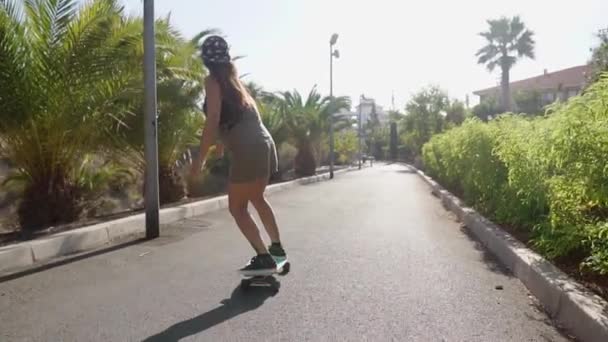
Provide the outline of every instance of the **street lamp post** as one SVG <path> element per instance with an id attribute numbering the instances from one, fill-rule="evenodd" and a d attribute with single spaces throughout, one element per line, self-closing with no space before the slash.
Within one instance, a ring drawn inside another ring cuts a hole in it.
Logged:
<path id="1" fill-rule="evenodd" d="M 363 94 L 362 96 L 361 94 L 360 99 L 358 118 L 358 169 L 361 170 L 362 166 L 362 106 Z"/>
<path id="2" fill-rule="evenodd" d="M 330 99 L 331 103 L 330 107 L 329 128 L 330 159 L 330 179 L 334 179 L 334 121 L 334 115 L 333 111 L 334 109 L 333 86 L 333 58 L 339 58 L 339 51 L 337 50 L 334 51 L 334 46 L 336 43 L 338 38 L 338 34 L 334 33 L 330 39 Z"/>
<path id="3" fill-rule="evenodd" d="M 157 119 L 156 65 L 155 56 L 155 35 L 154 0 L 144 0 L 144 58 L 143 62 L 144 70 L 144 108 L 145 160 L 146 164 L 145 169 L 145 186 L 144 184 L 145 210 L 146 238 L 151 239 L 159 236 L 159 195 L 158 162 Z"/>

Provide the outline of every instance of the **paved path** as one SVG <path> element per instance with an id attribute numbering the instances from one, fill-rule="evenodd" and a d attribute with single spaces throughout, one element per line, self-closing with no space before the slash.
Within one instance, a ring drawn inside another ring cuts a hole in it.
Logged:
<path id="1" fill-rule="evenodd" d="M 373 168 L 340 175 L 333 181 L 306 186 L 273 195 L 271 201 L 275 207 L 292 264 L 291 274 L 278 278 L 282 288 L 276 296 L 262 288 L 243 295 L 238 291 L 239 277 L 235 271 L 250 255 L 249 247 L 237 230 L 227 212 L 218 212 L 164 228 L 161 238 L 73 262 L 38 273 L 0 283 L 0 341 L 390 341 L 566 341 L 538 310 L 521 283 L 504 272 L 460 228 L 420 179 L 402 166 L 383 166 L 379 164 Z M 501 284 L 505 290 L 495 290 Z"/>

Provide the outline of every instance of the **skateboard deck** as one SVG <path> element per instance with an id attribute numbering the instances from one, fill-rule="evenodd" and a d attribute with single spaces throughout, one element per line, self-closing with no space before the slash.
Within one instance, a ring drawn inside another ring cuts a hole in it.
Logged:
<path id="1" fill-rule="evenodd" d="M 287 258 L 273 257 L 277 264 L 277 268 L 268 272 L 263 274 L 253 275 L 249 275 L 243 274 L 239 272 L 243 278 L 240 285 L 242 290 L 247 290 L 251 287 L 268 287 L 272 288 L 277 293 L 279 284 L 273 275 L 278 274 L 282 276 L 286 275 L 290 270 L 290 264 Z"/>

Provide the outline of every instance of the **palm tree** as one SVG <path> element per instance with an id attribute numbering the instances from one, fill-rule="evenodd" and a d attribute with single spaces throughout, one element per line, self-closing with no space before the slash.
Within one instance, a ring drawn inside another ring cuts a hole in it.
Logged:
<path id="1" fill-rule="evenodd" d="M 140 61 L 132 59 L 141 42 L 141 29 L 125 23 L 121 9 L 116 0 L 95 0 L 82 5 L 79 0 L 1 0 L 0 5 L 0 107 L 2 118 L 0 122 L 0 155 L 9 158 L 17 170 L 10 179 L 21 184 L 24 193 L 18 211 L 22 228 L 35 229 L 54 224 L 72 221 L 78 218 L 85 208 L 85 201 L 100 183 L 95 181 L 101 167 L 91 154 L 102 155 L 107 152 L 108 134 L 126 114 L 127 109 L 117 100 L 136 91 L 135 79 L 140 70 Z"/>
<path id="2" fill-rule="evenodd" d="M 265 92 L 262 86 L 259 84 L 253 81 L 246 81 L 248 82 L 243 82 L 243 84 L 251 96 L 258 102 L 263 100 Z"/>
<path id="3" fill-rule="evenodd" d="M 510 19 L 505 17 L 495 20 L 488 20 L 489 30 L 479 34 L 487 40 L 487 45 L 481 48 L 476 54 L 479 64 L 485 64 L 491 73 L 498 66 L 501 70 L 501 77 L 502 107 L 504 111 L 511 111 L 511 99 L 509 86 L 510 80 L 509 74 L 510 70 L 521 57 L 535 58 L 534 47 L 533 32 L 527 29 L 518 16 L 516 16 Z"/>
<path id="4" fill-rule="evenodd" d="M 295 171 L 298 176 L 307 176 L 314 175 L 316 171 L 317 161 L 315 158 L 315 152 L 319 153 L 319 146 L 318 146 L 329 129 L 329 119 L 331 114 L 335 114 L 341 109 L 346 108 L 350 108 L 350 99 L 346 97 L 336 97 L 332 100 L 328 97 L 322 97 L 316 90 L 314 86 L 305 100 L 298 91 L 286 91 L 278 94 L 278 99 L 284 121 L 289 137 L 293 142 L 298 151 L 295 160 Z M 339 119 L 336 123 L 336 130 L 350 125 L 350 121 Z"/>
<path id="5" fill-rule="evenodd" d="M 262 121 L 269 132 L 273 138 L 277 148 L 289 139 L 289 132 L 285 129 L 285 120 L 283 116 L 280 104 L 273 102 L 264 102 L 258 101 L 257 105 Z"/>
<path id="6" fill-rule="evenodd" d="M 263 105 L 276 104 L 278 101 L 276 94 L 267 91 L 259 84 L 254 81 L 248 81 L 244 82 L 244 86 L 255 100 L 258 105 L 262 104 Z"/>
<path id="7" fill-rule="evenodd" d="M 203 116 L 200 107 L 203 91 L 203 81 L 207 73 L 197 53 L 197 41 L 203 38 L 205 32 L 215 32 L 212 30 L 204 31 L 188 42 L 169 24 L 169 18 L 156 20 L 157 72 L 158 129 L 159 179 L 159 194 L 161 204 L 178 201 L 186 195 L 185 182 L 181 175 L 179 161 L 189 146 L 196 145 L 203 125 Z M 123 100 L 133 109 L 133 113 L 120 129 L 122 139 L 117 140 L 117 148 L 125 145 L 130 148 L 123 150 L 121 161 L 130 164 L 143 175 L 145 169 L 144 146 L 144 132 L 142 122 L 144 116 L 143 105 L 143 93 L 139 92 L 136 96 L 129 96 Z M 135 24 L 141 27 L 143 23 L 141 19 L 135 19 Z"/>
<path id="8" fill-rule="evenodd" d="M 278 147 L 287 140 L 288 134 L 285 129 L 285 125 L 281 110 L 281 103 L 279 98 L 275 94 L 268 92 L 259 84 L 253 81 L 244 82 L 244 85 L 255 101 L 259 111 L 261 119 L 265 126 L 269 131 L 275 142 Z"/>

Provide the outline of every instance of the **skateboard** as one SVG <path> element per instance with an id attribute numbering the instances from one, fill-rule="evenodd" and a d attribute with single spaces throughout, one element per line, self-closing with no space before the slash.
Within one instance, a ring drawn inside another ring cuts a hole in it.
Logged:
<path id="1" fill-rule="evenodd" d="M 273 257 L 277 265 L 276 269 L 268 272 L 267 274 L 253 276 L 240 274 L 243 278 L 240 285 L 241 290 L 246 291 L 250 289 L 250 287 L 270 287 L 275 293 L 278 292 L 279 285 L 273 275 L 278 274 L 282 276 L 286 275 L 290 270 L 290 262 L 285 258 L 277 257 Z"/>

